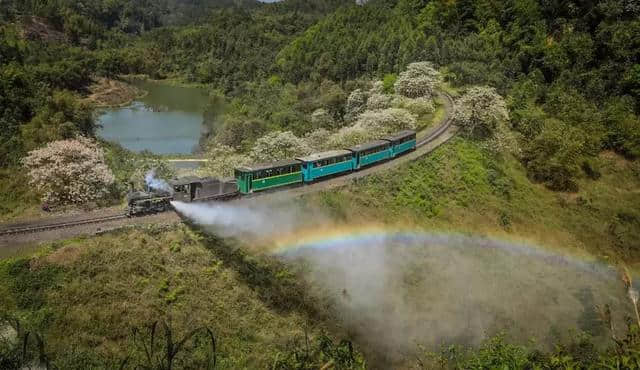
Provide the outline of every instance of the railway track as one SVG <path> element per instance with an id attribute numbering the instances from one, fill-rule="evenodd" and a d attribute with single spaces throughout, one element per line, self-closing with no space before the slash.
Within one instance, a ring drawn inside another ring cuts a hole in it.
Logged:
<path id="1" fill-rule="evenodd" d="M 63 222 L 51 223 L 50 224 L 10 226 L 5 228 L 0 228 L 0 236 L 8 236 L 12 235 L 34 233 L 91 224 L 97 224 L 124 219 L 128 217 L 125 213 L 120 214 L 98 217 Z M 443 123 L 437 128 L 426 136 L 418 140 L 416 144 L 416 148 L 421 147 L 435 140 L 446 131 L 451 126 L 455 110 L 455 106 L 450 95 L 445 92 L 439 92 L 440 96 L 447 100 L 446 104 L 449 108 L 446 112 L 446 116 Z M 239 193 L 233 193 L 218 195 L 204 199 L 200 199 L 200 201 L 215 200 L 227 200 L 235 198 Z M 281 189 L 285 191 L 288 189 Z"/>
<path id="2" fill-rule="evenodd" d="M 76 226 L 83 225 L 100 223 L 118 220 L 126 218 L 128 217 L 123 212 L 123 214 L 100 217 L 86 219 L 74 221 L 53 223 L 49 224 L 8 228 L 0 229 L 0 236 L 9 235 L 29 233 L 39 232 Z"/>
<path id="3" fill-rule="evenodd" d="M 420 147 L 429 143 L 436 139 L 452 125 L 453 119 L 455 111 L 455 106 L 453 100 L 451 96 L 445 92 L 439 94 L 446 99 L 450 109 L 446 112 L 446 116 L 443 123 L 435 130 L 425 137 L 417 141 L 416 147 Z"/>

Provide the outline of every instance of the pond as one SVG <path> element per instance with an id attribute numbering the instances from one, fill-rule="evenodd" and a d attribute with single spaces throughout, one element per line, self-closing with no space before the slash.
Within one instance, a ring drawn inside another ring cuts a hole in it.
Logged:
<path id="1" fill-rule="evenodd" d="M 203 112 L 207 102 L 207 91 L 202 89 L 172 86 L 149 81 L 140 81 L 133 84 L 149 93 L 146 96 L 136 100 L 126 107 L 105 109 L 100 114 L 98 121 L 101 126 L 98 130 L 98 135 L 106 140 L 116 142 L 130 150 L 138 152 L 145 150 L 158 154 L 190 154 L 198 147 L 203 128 Z"/>

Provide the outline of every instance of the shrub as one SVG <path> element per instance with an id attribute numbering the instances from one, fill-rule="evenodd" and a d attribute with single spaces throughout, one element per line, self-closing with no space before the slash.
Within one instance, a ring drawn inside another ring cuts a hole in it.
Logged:
<path id="1" fill-rule="evenodd" d="M 634 113 L 632 99 L 618 98 L 610 100 L 605 106 L 604 123 L 607 131 L 603 146 L 615 150 L 629 158 L 635 158 L 640 157 L 640 120 Z"/>
<path id="2" fill-rule="evenodd" d="M 219 130 L 214 140 L 219 144 L 237 149 L 242 149 L 250 147 L 252 142 L 267 131 L 267 125 L 262 119 L 253 119 L 229 117 L 225 117 L 223 125 Z"/>
<path id="3" fill-rule="evenodd" d="M 200 172 L 207 175 L 212 175 L 221 178 L 233 176 L 234 168 L 239 166 L 248 164 L 250 160 L 247 156 L 236 152 L 233 148 L 223 145 L 216 145 L 214 144 L 207 149 L 205 153 L 205 158 L 209 159 L 201 169 Z"/>
<path id="4" fill-rule="evenodd" d="M 346 147 L 356 145 L 372 139 L 404 129 L 414 129 L 418 126 L 415 117 L 405 110 L 396 108 L 383 109 L 385 110 L 367 111 L 361 114 L 352 126 L 343 128 L 331 136 L 328 141 L 329 147 L 336 148 Z"/>
<path id="5" fill-rule="evenodd" d="M 432 99 L 423 97 L 413 99 L 400 96 L 396 96 L 391 103 L 392 107 L 397 108 L 403 108 L 414 114 L 418 115 L 418 116 L 431 113 L 435 111 L 435 107 Z"/>
<path id="6" fill-rule="evenodd" d="M 105 162 L 104 154 L 101 148 L 93 141 L 85 138 L 81 137 L 75 139 L 57 141 L 50 143 L 44 148 L 31 151 L 23 161 L 24 166 L 29 170 L 30 183 L 42 196 L 43 201 L 55 204 L 68 204 L 72 203 L 79 204 L 101 199 L 109 192 L 109 188 L 114 182 L 114 176 Z"/>
<path id="7" fill-rule="evenodd" d="M 363 128 L 372 131 L 377 135 L 385 134 L 405 129 L 415 129 L 417 124 L 414 116 L 404 109 L 392 108 L 374 111 L 367 111 L 359 116 L 354 126 Z"/>
<path id="8" fill-rule="evenodd" d="M 306 143 L 304 139 L 299 138 L 289 131 L 283 132 L 276 131 L 268 134 L 257 140 L 249 155 L 252 160 L 256 162 L 266 162 L 275 161 L 288 158 L 292 158 L 311 153 L 311 147 Z"/>
<path id="9" fill-rule="evenodd" d="M 586 138 L 583 131 L 557 120 L 548 120 L 541 133 L 532 140 L 523 150 L 523 160 L 529 174 L 534 180 L 543 182 L 549 188 L 555 190 L 578 190 L 574 179 L 580 172 Z"/>
<path id="10" fill-rule="evenodd" d="M 391 107 L 392 96 L 380 93 L 373 93 L 368 98 L 366 106 L 367 110 L 375 110 L 386 109 Z"/>
<path id="11" fill-rule="evenodd" d="M 367 97 L 365 93 L 361 89 L 353 90 L 347 99 L 345 110 L 345 120 L 348 121 L 354 120 L 356 117 L 364 111 L 366 107 Z"/>
<path id="12" fill-rule="evenodd" d="M 328 148 L 337 149 L 354 146 L 361 143 L 371 140 L 376 137 L 376 134 L 361 127 L 351 126 L 342 129 L 330 136 L 326 144 Z"/>
<path id="13" fill-rule="evenodd" d="M 385 75 L 382 82 L 383 86 L 383 92 L 389 94 L 395 93 L 394 86 L 398 78 L 399 77 L 395 74 L 388 74 L 386 75 Z"/>
<path id="14" fill-rule="evenodd" d="M 335 126 L 335 122 L 333 118 L 329 112 L 322 108 L 315 110 L 311 115 L 311 121 L 314 128 L 331 128 Z"/>
<path id="15" fill-rule="evenodd" d="M 22 127 L 22 138 L 28 149 L 34 149 L 41 145 L 54 140 L 71 139 L 77 135 L 92 136 L 94 132 L 95 126 L 92 117 L 92 113 L 90 105 L 85 102 L 78 101 L 72 93 L 65 91 L 54 92 L 52 96 L 47 99 L 46 103 L 37 113 L 32 120 Z"/>
<path id="16" fill-rule="evenodd" d="M 305 135 L 304 139 L 308 146 L 314 151 L 323 151 L 326 147 L 328 138 L 331 136 L 331 133 L 327 130 L 323 128 L 318 129 L 313 131 Z"/>
<path id="17" fill-rule="evenodd" d="M 509 116 L 504 99 L 498 94 L 494 88 L 483 86 L 477 86 L 469 89 L 457 102 L 456 114 L 455 118 L 456 122 L 465 130 L 468 135 L 485 138 L 493 135 L 497 130 L 499 125 L 507 120 Z"/>

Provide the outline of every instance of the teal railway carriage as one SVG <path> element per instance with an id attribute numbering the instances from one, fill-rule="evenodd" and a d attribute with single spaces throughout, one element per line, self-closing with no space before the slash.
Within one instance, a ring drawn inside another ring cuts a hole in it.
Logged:
<path id="1" fill-rule="evenodd" d="M 352 171 L 355 167 L 354 166 L 353 156 L 351 152 L 347 150 L 334 150 L 326 152 L 313 154 L 298 159 L 302 164 L 302 170 L 305 183 L 314 181 L 317 179 L 324 177 Z"/>
<path id="2" fill-rule="evenodd" d="M 392 158 L 392 145 L 389 141 L 383 140 L 376 140 L 348 148 L 353 154 L 354 169 L 358 169 L 387 159 Z"/>
<path id="3" fill-rule="evenodd" d="M 415 149 L 416 145 L 416 132 L 412 130 L 404 130 L 389 136 L 382 139 L 391 143 L 391 152 L 393 158 L 401 154 L 411 150 Z"/>
<path id="4" fill-rule="evenodd" d="M 297 183 L 301 183 L 303 179 L 301 170 L 302 164 L 296 160 L 284 160 L 276 162 L 239 167 L 235 169 L 235 176 L 237 183 L 238 190 L 244 194 Z"/>

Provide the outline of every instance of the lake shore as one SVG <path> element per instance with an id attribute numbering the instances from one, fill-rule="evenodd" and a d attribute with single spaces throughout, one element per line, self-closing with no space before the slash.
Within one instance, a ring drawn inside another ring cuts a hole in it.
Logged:
<path id="1" fill-rule="evenodd" d="M 122 81 L 105 78 L 100 78 L 94 79 L 94 83 L 90 85 L 88 89 L 89 93 L 85 100 L 91 103 L 97 108 L 115 108 L 124 107 L 131 104 L 134 100 L 142 98 L 146 96 L 148 92 L 135 86 Z"/>
<path id="2" fill-rule="evenodd" d="M 207 97 L 206 90 L 196 88 L 172 85 L 143 78 L 133 78 L 129 76 L 123 85 L 132 87 L 139 91 L 145 91 L 145 96 L 135 98 L 127 104 L 109 108 L 99 109 L 97 119 L 100 124 L 99 136 L 106 140 L 120 143 L 124 148 L 135 151 L 149 150 L 157 155 L 176 154 L 190 155 L 201 150 L 201 140 L 206 131 L 203 127 L 203 112 L 207 103 Z"/>
<path id="3" fill-rule="evenodd" d="M 190 82 L 186 81 L 183 77 L 169 77 L 162 79 L 156 79 L 152 78 L 148 75 L 144 74 L 128 74 L 126 75 L 119 75 L 118 78 L 131 83 L 143 81 L 166 85 L 167 86 L 189 88 L 206 89 L 210 87 L 209 85 L 196 82 Z"/>

